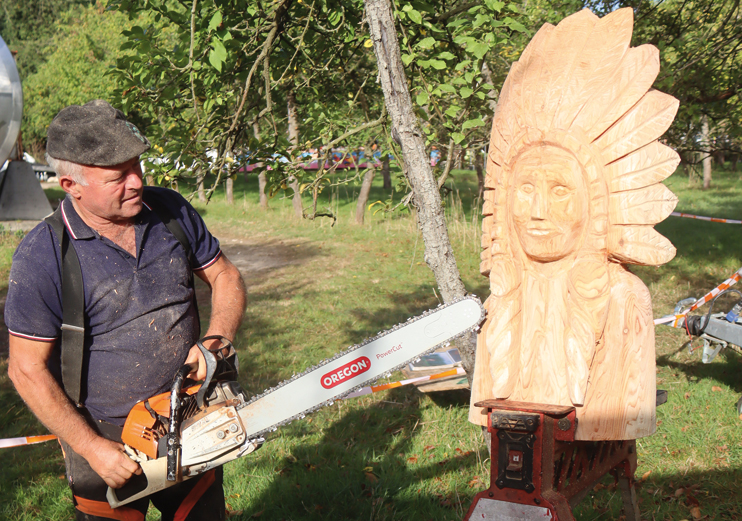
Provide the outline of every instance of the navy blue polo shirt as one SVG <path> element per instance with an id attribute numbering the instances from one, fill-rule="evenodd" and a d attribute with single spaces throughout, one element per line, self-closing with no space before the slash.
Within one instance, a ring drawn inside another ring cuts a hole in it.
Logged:
<path id="1" fill-rule="evenodd" d="M 190 348 L 198 340 L 199 325 L 189 271 L 204 269 L 214 263 L 221 254 L 218 240 L 211 235 L 195 209 L 178 193 L 164 188 L 144 187 L 156 192 L 156 198 L 178 221 L 186 234 L 198 265 L 189 268 L 185 250 L 154 212 L 145 205 L 135 218 L 136 258 L 85 224 L 76 212 L 69 197 L 62 202 L 62 215 L 73 246 L 80 260 L 83 277 L 86 321 L 85 352 L 82 401 L 94 418 L 122 426 L 131 407 L 137 402 L 168 390 L 176 372 L 183 364 Z M 61 256 L 56 238 L 50 226 L 43 221 L 25 237 L 14 253 L 5 310 L 5 322 L 11 335 L 41 341 L 58 341 L 50 368 L 57 375 L 59 370 L 59 343 L 62 321 Z"/>

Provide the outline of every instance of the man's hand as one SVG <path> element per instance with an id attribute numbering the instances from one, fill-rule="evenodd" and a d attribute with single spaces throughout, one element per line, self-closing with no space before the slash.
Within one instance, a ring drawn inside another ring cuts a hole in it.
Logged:
<path id="1" fill-rule="evenodd" d="M 186 359 L 185 364 L 197 364 L 197 369 L 188 374 L 188 377 L 194 380 L 199 381 L 203 380 L 206 375 L 206 366 L 204 357 L 197 345 L 193 345 L 190 349 L 188 356 Z"/>
<path id="2" fill-rule="evenodd" d="M 123 444 L 121 444 L 98 436 L 94 442 L 89 444 L 86 450 L 81 455 L 87 460 L 91 467 L 105 482 L 110 488 L 120 488 L 134 475 L 140 475 L 142 471 L 141 467 L 126 455 Z"/>

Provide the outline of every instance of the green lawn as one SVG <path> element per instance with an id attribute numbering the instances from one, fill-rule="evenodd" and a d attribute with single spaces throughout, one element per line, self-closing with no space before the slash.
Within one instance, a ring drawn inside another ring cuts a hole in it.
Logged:
<path id="1" fill-rule="evenodd" d="M 364 227 L 352 224 L 358 185 L 325 188 L 318 206 L 331 209 L 338 220 L 297 221 L 291 217 L 290 202 L 280 194 L 271 199 L 268 213 L 258 209 L 254 176 L 246 182 L 240 176 L 235 183 L 235 205 L 227 207 L 219 190 L 208 206 L 195 203 L 226 248 L 237 248 L 247 259 L 267 259 L 266 264 L 250 270 L 248 312 L 235 342 L 240 353 L 241 383 L 248 392 L 257 393 L 339 351 L 438 303 L 433 277 L 423 260 L 423 243 L 409 213 L 368 215 Z M 424 395 L 411 388 L 401 388 L 346 402 L 339 402 L 276 432 L 258 452 L 226 467 L 226 494 L 232 519 L 386 519 L 461 520 L 474 494 L 488 486 L 489 460 L 479 430 L 466 421 L 468 398 L 462 391 Z M 742 391 L 740 358 L 730 350 L 711 364 L 701 365 L 699 351 L 690 356 L 682 346 L 686 340 L 681 330 L 657 327 L 658 388 L 669 390 L 669 402 L 658 409 L 658 433 L 638 442 L 640 507 L 643 519 L 731 519 L 742 519 L 742 503 L 735 492 L 742 465 L 742 439 L 735 404 Z M 651 289 L 656 317 L 670 312 L 678 299 L 703 294 L 742 266 L 738 226 L 671 218 L 656 227 L 678 247 L 678 257 L 664 267 L 633 269 Z M 4 450 L 0 478 L 0 519 L 72 519 L 72 512 L 57 446 L 52 444 Z M 479 212 L 471 207 L 476 195 L 476 178 L 472 171 L 455 171 L 446 204 L 457 263 L 468 289 L 485 298 L 488 281 L 479 275 Z M 712 216 L 738 218 L 742 215 L 742 181 L 737 173 L 718 171 L 712 190 L 689 189 L 687 178 L 677 173 L 666 183 L 680 198 L 679 211 Z M 25 409 L 8 381 L 2 359 L 0 438 L 46 432 Z M 620 494 L 608 481 L 585 499 L 575 513 L 578 520 L 620 519 Z M 2 280 L 6 281 L 9 257 L 18 237 L 6 235 L 0 245 Z M 370 202 L 389 199 L 376 178 Z"/>

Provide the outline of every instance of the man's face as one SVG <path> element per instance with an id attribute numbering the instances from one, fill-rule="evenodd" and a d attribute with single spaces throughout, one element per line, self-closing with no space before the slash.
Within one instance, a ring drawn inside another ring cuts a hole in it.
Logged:
<path id="1" fill-rule="evenodd" d="M 582 168 L 573 156 L 562 149 L 551 146 L 543 146 L 528 150 L 518 159 L 513 168 L 514 181 L 511 188 L 510 201 L 514 227 L 521 245 L 526 254 L 535 260 L 546 262 L 558 260 L 573 252 L 577 248 L 583 226 L 589 218 L 587 214 L 587 191 L 583 178 Z"/>
<path id="2" fill-rule="evenodd" d="M 112 221 L 119 221 L 131 219 L 141 211 L 143 186 L 141 166 L 138 157 L 124 163 L 113 166 L 102 167 L 94 166 L 84 166 L 83 170 L 87 186 L 77 185 L 80 196 L 77 202 L 89 212 L 100 218 Z"/>

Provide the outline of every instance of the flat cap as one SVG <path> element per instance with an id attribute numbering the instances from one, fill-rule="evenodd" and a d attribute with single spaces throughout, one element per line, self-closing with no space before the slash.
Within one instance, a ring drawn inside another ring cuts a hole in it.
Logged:
<path id="1" fill-rule="evenodd" d="M 150 148 L 150 143 L 133 124 L 127 121 L 123 113 L 103 100 L 94 100 L 82 105 L 71 105 L 61 110 L 49 125 L 47 135 L 47 152 L 51 157 L 84 165 L 103 166 L 118 165 L 140 155 Z"/>

